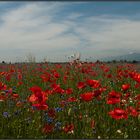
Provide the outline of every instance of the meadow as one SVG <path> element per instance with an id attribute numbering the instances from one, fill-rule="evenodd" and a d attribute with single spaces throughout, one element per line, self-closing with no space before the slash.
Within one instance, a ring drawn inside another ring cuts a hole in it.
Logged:
<path id="1" fill-rule="evenodd" d="M 87 138 L 107 139 L 112 138 L 140 138 L 139 129 L 140 131 L 140 73 L 138 64 L 127 64 L 129 63 L 121 64 L 91 63 L 84 63 L 81 62 L 77 63 L 55 64 L 44 63 L 36 64 L 38 63 L 26 64 L 0 64 L 0 138 L 62 138 L 66 139 L 69 138 L 80 138 L 78 139 Z"/>

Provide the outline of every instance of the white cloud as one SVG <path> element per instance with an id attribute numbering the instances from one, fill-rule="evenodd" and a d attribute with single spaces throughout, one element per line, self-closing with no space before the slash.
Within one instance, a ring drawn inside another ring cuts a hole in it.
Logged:
<path id="1" fill-rule="evenodd" d="M 38 40 L 47 39 L 54 37 L 59 34 L 63 33 L 68 27 L 65 25 L 61 23 L 54 23 L 51 21 L 52 15 L 50 15 L 50 10 L 54 11 L 53 12 L 57 11 L 58 8 L 59 10 L 59 3 L 56 7 L 56 4 L 50 4 L 44 8 L 44 7 L 41 3 L 39 7 L 37 2 L 33 4 L 30 4 L 23 7 L 9 12 L 3 16 L 4 23 L 2 27 L 1 25 L 0 32 L 0 38 L 1 44 L 5 44 L 5 48 L 6 47 L 9 47 L 8 43 L 18 43 L 18 42 L 22 43 L 30 41 Z M 38 14 L 45 10 L 47 12 L 46 15 L 34 17 Z"/>
<path id="2" fill-rule="evenodd" d="M 140 42 L 140 38 L 139 40 L 140 32 L 140 21 L 136 21 L 127 19 L 115 19 L 99 17 L 91 17 L 88 21 L 88 17 L 85 23 L 78 25 L 76 28 L 76 32 L 78 32 L 81 36 L 83 38 L 88 41 L 88 46 L 85 47 L 85 50 L 83 47 L 83 52 L 86 52 L 91 55 L 93 52 L 94 56 L 100 57 L 103 57 L 109 55 L 116 55 L 127 53 L 132 50 L 139 51 L 140 53 L 140 46 L 139 48 Z M 112 51 L 114 48 L 114 52 Z M 109 53 L 112 52 L 112 54 Z M 119 50 L 120 48 L 120 52 Z"/>

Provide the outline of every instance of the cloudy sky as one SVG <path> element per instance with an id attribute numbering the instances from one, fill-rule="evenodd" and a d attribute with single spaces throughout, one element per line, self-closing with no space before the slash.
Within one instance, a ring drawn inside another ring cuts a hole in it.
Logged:
<path id="1" fill-rule="evenodd" d="M 45 58 L 51 61 L 61 61 L 68 60 L 67 56 L 71 56 L 72 54 L 77 52 L 81 53 L 81 58 L 83 59 L 91 57 L 98 59 L 109 56 L 114 56 L 126 54 L 134 52 L 140 52 L 140 2 L 121 2 L 116 2 L 0 2 L 0 61 L 4 60 L 14 62 L 21 61 L 25 60 L 29 53 L 36 56 L 37 61 L 41 61 Z"/>

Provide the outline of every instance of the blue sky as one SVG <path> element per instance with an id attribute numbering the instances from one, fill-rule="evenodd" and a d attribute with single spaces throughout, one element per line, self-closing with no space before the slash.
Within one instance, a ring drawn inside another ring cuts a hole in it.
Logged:
<path id="1" fill-rule="evenodd" d="M 37 61 L 41 61 L 45 58 L 50 61 L 67 61 L 69 56 L 77 52 L 81 53 L 81 59 L 83 60 L 86 58 L 93 57 L 96 59 L 104 58 L 104 57 L 121 55 L 136 52 L 140 52 L 140 2 L 86 2 L 81 2 L 0 2 L 0 60 L 10 61 L 14 62 L 27 60 L 27 56 L 31 54 L 35 56 Z"/>

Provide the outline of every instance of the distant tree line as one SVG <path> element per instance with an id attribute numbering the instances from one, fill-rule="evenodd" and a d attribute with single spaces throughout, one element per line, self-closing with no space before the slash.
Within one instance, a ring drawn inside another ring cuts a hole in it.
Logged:
<path id="1" fill-rule="evenodd" d="M 120 61 L 116 60 L 104 61 L 97 60 L 96 63 L 134 63 L 134 64 L 136 63 L 140 63 L 140 61 L 134 60 L 130 61 L 126 60 L 118 60 Z M 24 62 L 15 62 L 15 64 L 20 63 L 36 63 L 35 58 L 34 56 L 30 55 L 28 55 L 28 61 Z M 60 63 L 58 62 L 50 62 L 45 59 L 41 62 L 37 62 L 40 63 Z M 2 64 L 11 64 L 11 62 L 7 62 L 3 60 L 1 63 Z M 67 63 L 66 61 L 65 63 Z M 87 61 L 86 60 L 86 62 L 87 62 Z M 91 62 L 92 62 L 92 61 L 91 60 Z"/>
<path id="2" fill-rule="evenodd" d="M 118 60 L 113 60 L 111 61 L 107 61 L 107 63 L 139 63 L 140 61 L 134 60 L 130 61 L 126 60 L 122 60 L 116 61 Z"/>

